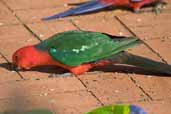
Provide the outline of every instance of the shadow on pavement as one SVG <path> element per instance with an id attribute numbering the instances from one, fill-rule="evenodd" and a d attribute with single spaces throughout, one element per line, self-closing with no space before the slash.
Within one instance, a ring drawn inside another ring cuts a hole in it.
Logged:
<path id="1" fill-rule="evenodd" d="M 157 73 L 153 71 L 144 70 L 144 69 L 138 67 L 121 64 L 117 64 L 115 65 L 111 65 L 99 67 L 94 68 L 90 70 L 90 72 L 92 71 L 96 71 L 111 72 L 115 72 L 124 73 L 135 74 L 150 75 L 157 76 L 166 77 L 170 77 L 169 75 L 162 73 Z M 68 71 L 62 68 L 54 66 L 40 66 L 32 68 L 29 70 L 17 70 L 23 72 L 31 71 L 35 71 L 44 73 L 48 73 L 59 74 L 67 73 Z M 12 64 L 10 63 L 0 63 L 0 67 L 4 68 L 10 71 L 11 71 L 15 70 L 12 68 Z"/>

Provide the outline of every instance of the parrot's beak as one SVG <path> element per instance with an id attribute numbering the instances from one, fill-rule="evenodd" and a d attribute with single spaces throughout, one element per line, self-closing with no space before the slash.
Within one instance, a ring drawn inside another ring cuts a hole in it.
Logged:
<path id="1" fill-rule="evenodd" d="M 21 67 L 16 65 L 16 64 L 13 63 L 11 66 L 12 68 L 12 70 L 17 71 L 24 69 L 22 68 Z"/>

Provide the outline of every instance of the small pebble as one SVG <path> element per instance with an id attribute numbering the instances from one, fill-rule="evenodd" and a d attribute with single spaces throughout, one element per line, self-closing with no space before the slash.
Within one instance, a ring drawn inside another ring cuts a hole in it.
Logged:
<path id="1" fill-rule="evenodd" d="M 43 93 L 44 96 L 47 96 L 49 94 L 47 93 Z"/>
<path id="2" fill-rule="evenodd" d="M 47 93 L 42 93 L 38 96 L 47 96 L 49 94 Z"/>
<path id="3" fill-rule="evenodd" d="M 137 22 L 141 22 L 142 21 L 139 17 L 137 20 Z"/>
<path id="4" fill-rule="evenodd" d="M 121 32 L 118 33 L 120 34 L 118 35 L 123 36 L 123 33 Z"/>
<path id="5" fill-rule="evenodd" d="M 32 41 L 32 39 L 28 39 L 28 40 L 25 41 L 28 42 Z"/>
<path id="6" fill-rule="evenodd" d="M 0 26 L 4 25 L 4 23 L 0 23 Z"/>
<path id="7" fill-rule="evenodd" d="M 158 50 L 154 50 L 158 53 L 160 52 Z"/>
<path id="8" fill-rule="evenodd" d="M 166 6 L 162 6 L 163 9 L 166 9 Z"/>
<path id="9" fill-rule="evenodd" d="M 68 7 L 68 4 L 64 4 L 64 7 Z"/>
<path id="10" fill-rule="evenodd" d="M 41 38 L 45 36 L 42 34 L 39 35 Z"/>
<path id="11" fill-rule="evenodd" d="M 118 93 L 119 91 L 120 90 L 115 90 L 115 93 Z"/>
<path id="12" fill-rule="evenodd" d="M 171 39 L 171 36 L 168 36 L 167 39 Z"/>
<path id="13" fill-rule="evenodd" d="M 50 91 L 54 91 L 56 89 L 50 89 Z"/>

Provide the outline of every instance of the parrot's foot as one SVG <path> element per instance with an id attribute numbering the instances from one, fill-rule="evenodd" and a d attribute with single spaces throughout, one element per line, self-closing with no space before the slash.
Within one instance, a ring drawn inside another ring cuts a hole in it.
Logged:
<path id="1" fill-rule="evenodd" d="M 157 15 L 161 13 L 161 9 L 163 8 L 164 4 L 165 3 L 157 3 L 153 10 L 155 13 Z"/>
<path id="2" fill-rule="evenodd" d="M 146 9 L 134 8 L 133 11 L 134 12 L 139 14 L 149 12 L 155 12 L 156 16 L 157 15 L 161 13 L 161 9 L 162 9 L 165 3 L 161 2 L 157 3 L 156 3 L 155 7 L 152 9 Z"/>
<path id="3" fill-rule="evenodd" d="M 58 77 L 70 77 L 74 75 L 71 73 L 64 73 L 62 74 L 51 74 L 48 76 L 49 78 Z"/>

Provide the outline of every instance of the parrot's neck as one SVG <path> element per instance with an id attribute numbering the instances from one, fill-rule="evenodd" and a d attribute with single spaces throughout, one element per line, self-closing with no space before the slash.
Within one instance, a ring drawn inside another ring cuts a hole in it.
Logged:
<path id="1" fill-rule="evenodd" d="M 35 58 L 34 56 L 34 62 L 35 60 L 34 66 L 51 65 L 55 65 L 68 69 L 68 66 L 66 66 L 61 63 L 56 61 L 49 55 L 48 51 L 43 51 L 36 48 L 34 49 L 34 53 L 31 54 L 34 54 Z"/>

